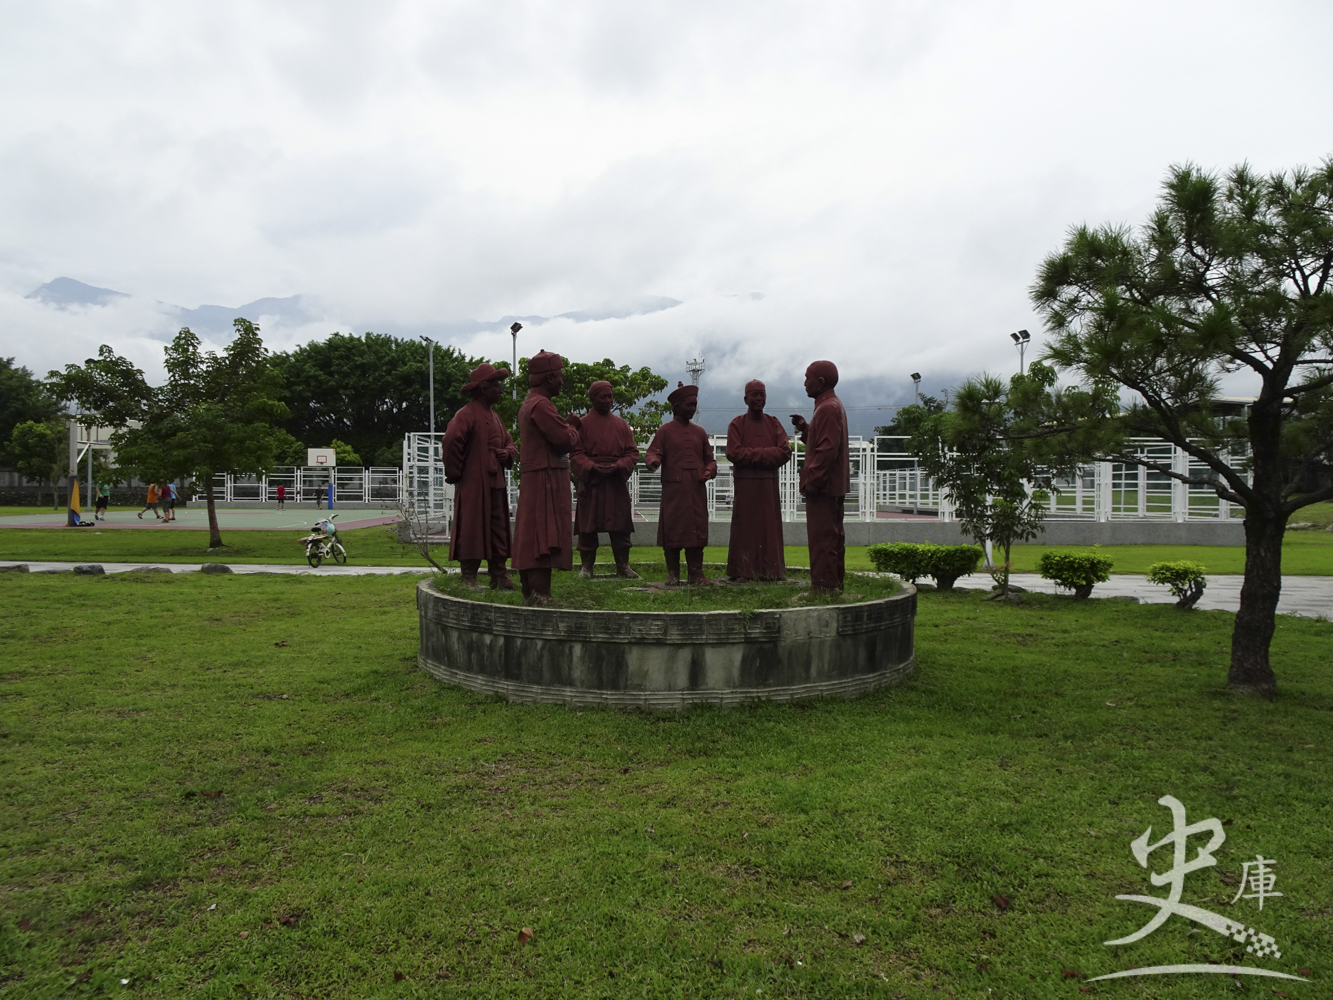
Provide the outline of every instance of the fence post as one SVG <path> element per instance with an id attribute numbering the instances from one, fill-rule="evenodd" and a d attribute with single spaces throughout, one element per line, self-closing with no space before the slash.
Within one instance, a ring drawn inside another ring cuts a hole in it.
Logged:
<path id="1" fill-rule="evenodd" d="M 1112 505 L 1112 462 L 1097 462 L 1094 466 L 1094 521 L 1109 521 Z"/>

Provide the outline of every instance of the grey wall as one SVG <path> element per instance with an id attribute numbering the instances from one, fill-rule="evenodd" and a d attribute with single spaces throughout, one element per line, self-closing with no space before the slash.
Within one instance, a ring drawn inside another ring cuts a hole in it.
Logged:
<path id="1" fill-rule="evenodd" d="M 1104 522 L 1078 521 L 1048 521 L 1045 531 L 1033 544 L 1068 545 L 1127 545 L 1132 544 L 1245 546 L 1243 524 L 1240 520 L 1175 522 L 1141 520 Z M 972 542 L 962 532 L 957 522 L 893 520 L 880 520 L 875 522 L 845 521 L 846 544 L 857 546 L 886 542 L 932 542 L 938 544 L 960 544 Z M 655 522 L 642 522 L 636 525 L 632 543 L 640 547 L 655 546 L 657 526 Z M 784 522 L 784 543 L 791 545 L 807 545 L 805 523 Z M 729 542 L 730 522 L 709 522 L 709 545 L 726 546 Z M 407 543 L 405 524 L 400 522 L 399 540 Z M 601 545 L 609 545 L 608 537 L 600 535 Z"/>
<path id="2" fill-rule="evenodd" d="M 1116 545 L 1139 544 L 1244 546 L 1243 523 L 1238 520 L 1227 522 L 1216 521 L 1164 522 L 1143 520 L 1103 522 L 1079 521 L 1048 521 L 1044 531 L 1033 543 L 1057 545 Z M 866 545 L 884 542 L 932 542 L 938 544 L 961 544 L 973 541 L 963 535 L 957 522 L 893 520 L 880 520 L 872 522 L 845 521 L 846 541 L 848 545 Z M 804 545 L 808 542 L 804 523 L 787 522 L 783 524 L 785 544 Z M 729 543 L 730 523 L 713 521 L 710 525 L 710 545 L 725 545 Z M 635 536 L 636 543 L 644 545 L 642 528 Z M 648 534 L 648 545 L 656 537 Z"/>

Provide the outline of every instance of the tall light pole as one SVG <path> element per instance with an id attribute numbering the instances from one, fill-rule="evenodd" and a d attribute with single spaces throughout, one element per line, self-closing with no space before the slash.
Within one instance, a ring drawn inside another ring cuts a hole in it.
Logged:
<path id="1" fill-rule="evenodd" d="M 920 373 L 911 373 L 910 378 L 912 379 L 914 386 L 914 405 L 919 404 L 919 388 L 921 380 L 921 376 Z"/>
<path id="2" fill-rule="evenodd" d="M 511 389 L 516 399 L 518 392 L 518 388 L 516 382 L 512 380 L 516 379 L 518 370 L 517 361 L 517 336 L 523 327 L 521 323 L 516 321 L 510 326 L 510 331 L 513 343 L 513 354 L 511 371 Z"/>
<path id="3" fill-rule="evenodd" d="M 432 453 L 434 448 L 435 420 L 433 367 L 433 352 L 436 341 L 421 334 L 420 339 L 428 345 L 429 359 L 428 369 L 429 389 L 429 427 L 432 444 Z"/>
<path id="4" fill-rule="evenodd" d="M 699 379 L 702 374 L 705 370 L 705 358 L 701 355 L 685 363 L 686 371 L 691 376 L 691 385 L 698 385 Z"/>
<path id="5" fill-rule="evenodd" d="M 1019 374 L 1025 374 L 1025 363 L 1024 358 L 1026 348 L 1031 340 L 1030 332 L 1026 329 L 1022 329 L 1009 335 L 1015 344 L 1019 352 L 1020 358 L 1020 365 Z"/>

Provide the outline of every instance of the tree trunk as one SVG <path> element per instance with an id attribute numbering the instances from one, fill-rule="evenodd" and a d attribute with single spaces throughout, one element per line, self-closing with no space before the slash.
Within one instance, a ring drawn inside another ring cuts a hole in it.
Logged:
<path id="1" fill-rule="evenodd" d="M 214 493 L 214 475 L 210 472 L 206 479 L 206 501 L 209 530 L 209 549 L 219 548 L 223 545 L 218 524 Z"/>
<path id="2" fill-rule="evenodd" d="M 1230 687 L 1239 692 L 1258 694 L 1271 699 L 1275 693 L 1275 677 L 1269 661 L 1269 649 L 1275 629 L 1275 616 L 1281 588 L 1281 548 L 1286 525 L 1286 517 L 1251 508 L 1245 519 L 1246 551 L 1244 575 L 1239 608 L 1234 625 L 1228 681 Z"/>

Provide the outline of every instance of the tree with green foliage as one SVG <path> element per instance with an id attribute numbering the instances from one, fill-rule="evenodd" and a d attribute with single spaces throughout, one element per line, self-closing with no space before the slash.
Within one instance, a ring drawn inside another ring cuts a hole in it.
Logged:
<path id="1" fill-rule="evenodd" d="M 949 409 L 930 413 L 923 405 L 904 407 L 897 421 L 911 433 L 907 446 L 922 468 L 947 494 L 965 534 L 980 542 L 989 542 L 1003 552 L 1003 560 L 991 566 L 1002 597 L 1008 596 L 1011 545 L 1032 539 L 1043 530 L 1045 508 L 1058 476 L 1073 474 L 1078 447 L 1085 447 L 1096 426 L 1089 424 L 1080 432 L 1075 426 L 1084 414 L 1109 412 L 1115 407 L 1115 395 L 1104 387 L 1057 389 L 1054 369 L 1034 363 L 1026 374 L 1015 375 L 1007 382 L 988 374 L 965 382 L 955 393 Z M 1056 445 L 1055 430 L 1064 431 Z"/>
<path id="2" fill-rule="evenodd" d="M 430 426 L 428 345 L 414 339 L 408 340 L 369 332 L 361 335 L 335 333 L 325 340 L 306 343 L 289 352 L 273 354 L 273 361 L 285 384 L 284 400 L 291 412 L 284 427 L 307 447 L 324 447 L 335 438 L 348 443 L 354 452 L 377 466 L 400 466 L 403 437 L 410 432 L 424 431 Z M 459 391 L 481 359 L 469 358 L 450 345 L 436 345 L 434 363 L 436 426 L 441 432 L 452 414 L 470 400 Z"/>
<path id="3" fill-rule="evenodd" d="M 337 464 L 344 466 L 362 466 L 362 459 L 350 445 L 336 438 L 327 446 L 334 450 Z"/>
<path id="4" fill-rule="evenodd" d="M 216 474 L 262 475 L 273 467 L 276 449 L 283 443 L 277 425 L 289 415 L 281 400 L 282 382 L 252 322 L 237 318 L 234 338 L 222 353 L 202 352 L 200 339 L 184 327 L 166 349 L 167 382 L 161 387 L 148 386 L 142 371 L 104 345 L 84 366 L 70 365 L 50 376 L 61 398 L 76 399 L 99 414 L 102 420 L 118 429 L 111 436 L 119 464 L 145 480 L 168 481 L 189 476 L 205 488 L 211 548 L 222 547 L 212 483 Z"/>
<path id="5" fill-rule="evenodd" d="M 890 424 L 876 427 L 873 433 L 877 436 L 898 437 L 910 436 L 910 430 L 903 422 L 903 413 L 909 407 L 901 407 Z M 947 401 L 930 395 L 922 395 L 916 403 L 912 404 L 928 415 L 943 412 L 947 407 Z"/>
<path id="6" fill-rule="evenodd" d="M 29 422 L 42 423 L 55 419 L 61 411 L 61 405 L 44 383 L 34 377 L 28 368 L 15 365 L 15 358 L 0 358 L 0 465 L 14 466 L 15 457 L 9 446 L 14 430 L 18 425 Z"/>
<path id="7" fill-rule="evenodd" d="M 1191 165 L 1170 168 L 1157 209 L 1137 233 L 1124 225 L 1074 228 L 1062 249 L 1044 260 L 1031 295 L 1055 337 L 1044 357 L 1091 386 L 1113 384 L 1132 393 L 1128 407 L 1114 421 L 1088 415 L 1104 436 L 1085 454 L 1105 460 L 1137 464 L 1189 485 L 1204 486 L 1245 511 L 1246 564 L 1239 609 L 1234 625 L 1228 682 L 1233 689 L 1272 697 L 1276 685 L 1269 654 L 1281 584 L 1282 539 L 1292 513 L 1333 497 L 1333 321 L 1333 159 L 1318 168 L 1261 176 L 1242 164 L 1222 179 Z M 1221 380 L 1245 371 L 1260 388 L 1243 418 L 1222 418 L 1217 405 Z M 1200 470 L 1184 472 L 1145 457 L 1129 443 L 1134 435 L 1167 440 L 1188 454 Z"/>
<path id="8" fill-rule="evenodd" d="M 70 434 L 66 423 L 51 421 L 26 421 L 14 427 L 10 436 L 7 450 L 14 468 L 29 482 L 46 483 L 52 490 L 53 509 L 59 509 L 58 487 L 68 476 Z"/>

